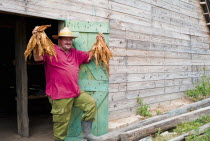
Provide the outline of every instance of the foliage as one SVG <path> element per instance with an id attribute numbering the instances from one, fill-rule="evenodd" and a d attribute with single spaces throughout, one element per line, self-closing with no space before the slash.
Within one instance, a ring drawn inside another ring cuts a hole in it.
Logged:
<path id="1" fill-rule="evenodd" d="M 185 132 L 188 132 L 192 130 L 196 129 L 201 126 L 210 122 L 210 116 L 204 116 L 199 119 L 197 119 L 195 120 L 190 122 L 184 123 L 179 124 L 173 131 L 179 134 L 181 134 Z"/>
<path id="2" fill-rule="evenodd" d="M 158 132 L 155 134 L 155 138 L 151 139 L 154 141 L 167 141 L 175 137 L 176 135 L 177 134 L 173 134 L 161 135 L 161 131 L 162 132 L 160 128 L 158 128 Z"/>
<path id="3" fill-rule="evenodd" d="M 137 99 L 138 104 L 140 105 L 137 110 L 137 114 L 142 115 L 140 116 L 151 117 L 152 115 L 149 110 L 150 106 L 147 104 L 143 103 L 143 99 L 139 97 Z"/>
<path id="4" fill-rule="evenodd" d="M 210 141 L 210 129 L 207 129 L 205 133 L 201 135 L 200 136 L 199 131 L 197 134 L 189 135 L 186 139 L 186 141 Z"/>
<path id="5" fill-rule="evenodd" d="M 161 111 L 157 110 L 156 113 L 157 115 L 161 115 L 163 113 Z"/>
<path id="6" fill-rule="evenodd" d="M 161 133 L 162 132 L 160 128 L 158 128 L 158 132 L 156 134 L 157 138 L 158 137 L 162 136 L 160 135 Z"/>
<path id="7" fill-rule="evenodd" d="M 174 134 L 170 134 L 166 136 L 164 134 L 164 136 L 160 134 L 161 132 L 161 131 L 159 128 L 158 131 L 155 135 L 155 137 L 153 137 L 153 141 L 167 141 L 175 137 L 176 137 L 178 133 L 179 135 L 192 130 L 197 130 L 198 128 L 199 127 L 205 124 L 210 123 L 210 116 L 204 116 L 199 119 L 197 119 L 193 121 L 185 123 L 182 123 L 176 126 L 176 128 L 172 130 L 172 132 L 176 132 L 177 134 Z M 198 130 L 196 133 L 196 134 L 189 135 L 186 139 L 186 141 L 210 141 L 210 129 L 208 129 L 205 134 L 201 135 L 200 135 Z"/>
<path id="8" fill-rule="evenodd" d="M 210 96 L 210 78 L 208 78 L 206 74 L 206 70 L 205 67 L 203 68 L 204 72 L 203 76 L 201 78 L 200 82 L 196 85 L 194 89 L 190 90 L 188 90 L 186 91 L 186 95 L 192 99 L 194 101 L 198 101 L 206 98 Z"/>

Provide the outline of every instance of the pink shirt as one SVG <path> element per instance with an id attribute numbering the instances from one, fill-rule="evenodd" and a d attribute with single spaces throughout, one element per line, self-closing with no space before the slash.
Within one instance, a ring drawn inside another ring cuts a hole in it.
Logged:
<path id="1" fill-rule="evenodd" d="M 62 99 L 76 97 L 80 94 L 80 87 L 78 83 L 78 79 L 79 67 L 82 63 L 88 63 L 88 59 L 89 55 L 88 53 L 71 48 L 69 52 L 65 53 L 62 49 L 56 45 L 54 46 L 56 53 L 56 55 L 58 60 L 57 62 L 54 56 L 51 61 L 49 56 L 45 55 L 43 56 L 44 60 L 45 73 L 46 79 L 46 94 L 52 98 L 53 100 L 56 99 Z"/>

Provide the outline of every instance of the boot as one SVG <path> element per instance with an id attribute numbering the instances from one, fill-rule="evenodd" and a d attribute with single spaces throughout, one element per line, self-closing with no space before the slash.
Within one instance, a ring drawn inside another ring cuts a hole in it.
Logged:
<path id="1" fill-rule="evenodd" d="M 83 139 L 87 139 L 87 141 L 100 141 L 98 140 L 99 138 L 93 135 L 92 132 L 92 121 L 82 121 L 81 125 L 82 125 Z"/>

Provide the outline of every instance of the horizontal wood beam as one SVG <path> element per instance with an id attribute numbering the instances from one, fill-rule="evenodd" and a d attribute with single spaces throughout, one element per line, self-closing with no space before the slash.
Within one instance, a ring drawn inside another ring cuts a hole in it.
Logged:
<path id="1" fill-rule="evenodd" d="M 168 119 L 153 123 L 130 131 L 128 131 L 124 133 L 120 134 L 121 141 L 137 141 L 142 138 L 155 133 L 160 129 L 161 131 L 165 131 L 166 130 L 174 127 L 183 122 L 187 122 L 192 121 L 199 118 L 204 115 L 209 115 L 210 113 L 210 106 L 197 110 L 187 113 L 173 117 L 169 118 Z"/>
<path id="2" fill-rule="evenodd" d="M 202 5 L 206 4 L 206 2 L 200 2 L 201 6 Z"/>
<path id="3" fill-rule="evenodd" d="M 164 114 L 152 117 L 147 119 L 130 125 L 124 128 L 119 129 L 112 132 L 110 132 L 102 136 L 100 136 L 100 139 L 102 140 L 113 141 L 117 141 L 121 139 L 120 134 L 124 133 L 125 132 L 137 129 L 137 128 L 147 126 L 151 124 L 165 120 L 170 118 L 176 116 L 186 113 L 190 111 L 198 109 L 202 107 L 206 107 L 209 106 L 210 108 L 210 98 L 208 98 L 203 100 L 202 100 L 185 106 L 171 111 Z"/>

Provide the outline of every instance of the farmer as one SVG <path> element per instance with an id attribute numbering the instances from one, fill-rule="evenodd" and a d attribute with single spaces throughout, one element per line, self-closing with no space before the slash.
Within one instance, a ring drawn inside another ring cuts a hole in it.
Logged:
<path id="1" fill-rule="evenodd" d="M 55 141 L 63 141 L 67 135 L 67 131 L 71 113 L 73 106 L 78 107 L 84 111 L 82 118 L 81 127 L 82 125 L 83 138 L 89 140 L 97 140 L 97 137 L 91 133 L 92 125 L 96 112 L 96 103 L 94 99 L 87 93 L 81 90 L 78 82 L 78 78 L 79 66 L 84 63 L 88 63 L 89 54 L 88 53 L 71 48 L 73 43 L 72 44 L 72 39 L 78 38 L 72 35 L 72 33 L 69 28 L 65 27 L 61 29 L 58 35 L 53 35 L 52 37 L 58 40 L 58 45 L 53 46 L 56 52 L 57 61 L 54 56 L 51 60 L 48 55 L 40 56 L 38 55 L 38 51 L 36 50 L 33 51 L 33 56 L 35 61 L 44 63 L 46 80 L 46 94 L 47 94 L 52 107 L 51 112 L 53 116 L 53 127 L 54 137 Z M 37 25 L 32 32 L 33 34 L 37 32 L 36 30 L 38 27 Z"/>

